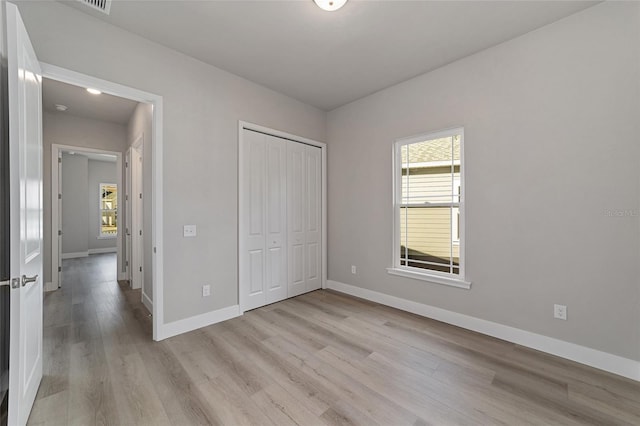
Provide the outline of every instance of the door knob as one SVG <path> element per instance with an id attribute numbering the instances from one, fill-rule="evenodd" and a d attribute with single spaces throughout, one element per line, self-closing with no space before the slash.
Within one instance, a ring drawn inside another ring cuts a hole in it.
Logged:
<path id="1" fill-rule="evenodd" d="M 38 275 L 34 275 L 33 277 L 27 277 L 26 275 L 22 275 L 22 280 L 21 284 L 23 287 L 27 285 L 26 284 L 30 283 L 35 282 L 37 281 Z"/>

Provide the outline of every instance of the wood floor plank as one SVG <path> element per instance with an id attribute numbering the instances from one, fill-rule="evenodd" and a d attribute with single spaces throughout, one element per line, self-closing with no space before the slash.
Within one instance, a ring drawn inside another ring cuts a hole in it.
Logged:
<path id="1" fill-rule="evenodd" d="M 131 290 L 126 282 L 117 282 L 114 253 L 63 261 L 63 287 L 44 296 L 44 376 L 29 421 L 29 425 L 312 425 L 528 425 L 640 425 L 640 383 L 553 356 L 337 292 L 322 290 L 253 310 L 237 318 L 157 342 L 152 342 L 152 318 L 142 303 L 140 290 Z"/>

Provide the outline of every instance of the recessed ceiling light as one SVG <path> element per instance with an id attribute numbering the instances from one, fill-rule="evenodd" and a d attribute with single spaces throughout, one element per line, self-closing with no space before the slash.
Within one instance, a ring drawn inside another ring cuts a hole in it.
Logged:
<path id="1" fill-rule="evenodd" d="M 87 88 L 86 91 L 94 95 L 100 95 L 102 92 L 99 90 L 91 88 Z"/>
<path id="2" fill-rule="evenodd" d="M 317 6 L 326 11 L 335 11 L 339 9 L 344 6 L 347 1 L 348 0 L 313 0 L 316 4 Z"/>
<path id="3" fill-rule="evenodd" d="M 65 111 L 69 108 L 65 105 L 59 104 L 55 104 L 55 110 L 63 112 Z"/>

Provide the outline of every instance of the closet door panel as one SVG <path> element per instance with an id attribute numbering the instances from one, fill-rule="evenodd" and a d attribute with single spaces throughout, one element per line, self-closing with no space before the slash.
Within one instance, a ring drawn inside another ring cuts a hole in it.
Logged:
<path id="1" fill-rule="evenodd" d="M 306 247 L 305 270 L 306 291 L 311 291 L 321 288 L 321 208 L 321 194 L 322 188 L 321 177 L 321 149 L 316 147 L 309 146 L 305 146 L 305 204 L 304 208 L 305 216 L 305 243 Z"/>
<path id="2" fill-rule="evenodd" d="M 288 296 L 292 297 L 306 292 L 305 273 L 305 224 L 306 220 L 305 213 L 305 145 L 298 143 L 287 141 L 287 174 L 288 234 L 289 243 L 288 250 L 289 267 Z"/>
<path id="3" fill-rule="evenodd" d="M 266 304 L 265 279 L 265 222 L 265 194 L 266 190 L 265 177 L 265 159 L 266 148 L 263 134 L 244 130 L 243 180 L 244 184 L 242 190 L 244 209 L 242 218 L 244 231 L 243 240 L 243 249 L 240 255 L 240 287 L 244 293 L 244 309 L 252 309 Z"/>
<path id="4" fill-rule="evenodd" d="M 287 212 L 287 176 L 286 172 L 287 152 L 287 141 L 276 137 L 266 136 L 266 181 L 267 189 L 266 212 L 266 245 L 268 258 L 266 276 L 266 304 L 286 299 L 288 293 L 287 272 L 286 220 Z"/>

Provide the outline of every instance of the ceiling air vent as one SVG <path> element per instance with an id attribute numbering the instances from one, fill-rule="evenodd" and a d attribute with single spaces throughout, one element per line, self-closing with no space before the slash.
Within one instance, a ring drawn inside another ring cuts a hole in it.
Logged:
<path id="1" fill-rule="evenodd" d="M 90 7 L 95 10 L 97 10 L 104 13 L 108 15 L 110 13 L 110 9 L 112 1 L 113 0 L 77 0 L 80 2 Z"/>

